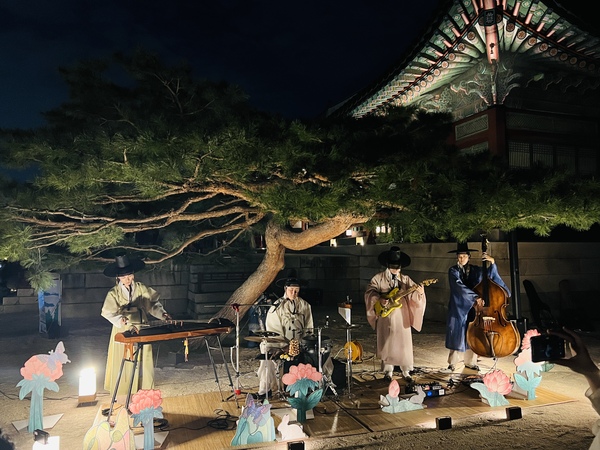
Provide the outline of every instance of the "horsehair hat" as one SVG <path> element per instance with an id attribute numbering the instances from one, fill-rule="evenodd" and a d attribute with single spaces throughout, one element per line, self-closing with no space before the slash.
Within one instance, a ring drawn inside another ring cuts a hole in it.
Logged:
<path id="1" fill-rule="evenodd" d="M 115 262 L 111 263 L 107 265 L 103 272 L 105 276 L 112 277 L 117 277 L 131 274 L 137 272 L 145 267 L 145 262 L 140 259 L 136 258 L 131 259 L 126 255 L 119 255 L 115 257 Z"/>
<path id="2" fill-rule="evenodd" d="M 286 288 L 290 286 L 296 286 L 300 287 L 305 286 L 309 283 L 306 280 L 300 279 L 297 276 L 296 271 L 292 269 L 288 274 L 288 276 L 278 279 L 275 283 L 276 286 Z"/>
<path id="3" fill-rule="evenodd" d="M 465 253 L 470 255 L 470 252 L 473 251 L 477 252 L 479 250 L 468 248 L 468 243 L 466 242 L 463 243 L 459 242 L 457 244 L 457 249 L 455 250 L 448 251 L 448 253 L 455 253 L 457 254 L 461 253 Z"/>
<path id="4" fill-rule="evenodd" d="M 393 246 L 388 250 L 383 252 L 378 255 L 378 260 L 382 266 L 394 265 L 398 265 L 403 268 L 409 266 L 411 262 L 411 258 L 405 253 L 401 251 L 399 247 Z"/>

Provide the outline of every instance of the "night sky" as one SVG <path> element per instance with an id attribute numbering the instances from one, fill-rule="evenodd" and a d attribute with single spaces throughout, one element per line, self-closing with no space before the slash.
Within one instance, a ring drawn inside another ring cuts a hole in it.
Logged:
<path id="1" fill-rule="evenodd" d="M 292 118 L 311 117 L 344 100 L 381 76 L 413 46 L 433 15 L 440 0 L 423 0 L 416 2 L 385 0 L 305 0 L 301 2 L 262 0 L 173 0 L 166 2 L 131 0 L 0 0 L 0 128 L 28 128 L 43 125 L 42 112 L 56 107 L 66 99 L 66 87 L 58 73 L 58 67 L 73 65 L 83 59 L 107 57 L 118 51 L 129 53 L 138 48 L 159 54 L 166 63 L 189 62 L 197 77 L 237 84 L 250 96 L 250 102 L 257 108 Z"/>

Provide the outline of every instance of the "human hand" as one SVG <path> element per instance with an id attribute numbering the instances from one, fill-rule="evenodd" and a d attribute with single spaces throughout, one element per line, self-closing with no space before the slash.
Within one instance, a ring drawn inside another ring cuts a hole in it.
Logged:
<path id="1" fill-rule="evenodd" d="M 491 264 L 495 264 L 495 259 L 490 255 L 485 252 L 482 255 L 482 260 L 490 263 Z"/>
<path id="2" fill-rule="evenodd" d="M 575 354 L 569 358 L 555 360 L 551 361 L 556 364 L 568 367 L 575 372 L 585 375 L 588 375 L 599 370 L 594 361 L 593 361 L 585 344 L 579 335 L 572 331 L 563 327 L 562 331 L 556 330 L 549 330 L 548 333 L 563 338 L 568 343 Z"/>

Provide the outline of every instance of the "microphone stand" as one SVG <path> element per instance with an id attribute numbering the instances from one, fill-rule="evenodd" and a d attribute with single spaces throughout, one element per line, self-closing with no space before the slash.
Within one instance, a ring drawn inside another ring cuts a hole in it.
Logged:
<path id="1" fill-rule="evenodd" d="M 318 355 L 318 370 L 322 375 L 321 383 L 324 394 L 328 388 L 332 391 L 333 395 L 337 398 L 338 394 L 335 388 L 335 385 L 332 380 L 330 376 L 324 373 L 323 368 L 322 355 L 323 351 L 322 346 L 322 330 L 320 326 L 318 329 L 318 339 L 317 343 Z"/>
<path id="2" fill-rule="evenodd" d="M 235 387 L 232 388 L 233 393 L 224 401 L 228 401 L 233 398 L 235 399 L 236 405 L 239 408 L 238 396 L 248 393 L 241 390 L 240 377 L 240 337 L 240 304 L 234 303 L 230 305 L 236 314 L 236 328 L 235 351 L 235 364 L 233 361 L 233 346 L 230 350 L 230 357 L 232 366 L 235 372 Z M 205 307 L 218 307 L 227 306 L 222 304 L 223 305 L 202 305 Z M 273 306 L 271 305 L 258 305 L 261 306 Z"/>
<path id="3" fill-rule="evenodd" d="M 239 409 L 238 396 L 242 393 L 241 389 L 240 380 L 240 372 L 239 368 L 240 360 L 239 356 L 240 346 L 239 308 L 239 304 L 233 304 L 231 305 L 236 315 L 236 345 L 235 343 L 236 361 L 234 365 L 232 361 L 232 363 L 235 373 L 235 386 L 232 395 L 228 397 L 228 401 L 231 397 L 235 398 L 236 405 Z"/>
<path id="4" fill-rule="evenodd" d="M 230 305 L 235 313 L 236 317 L 236 328 L 235 351 L 236 358 L 234 364 L 232 355 L 233 351 L 233 346 L 230 350 L 230 356 L 231 364 L 235 372 L 235 385 L 232 389 L 232 394 L 224 400 L 228 401 L 233 398 L 234 398 L 237 408 L 239 408 L 238 396 L 246 392 L 242 392 L 240 382 L 240 373 L 239 366 L 240 360 L 239 356 L 240 346 L 240 321 L 239 304 L 234 303 Z M 202 305 L 205 307 L 221 307 L 227 305 Z"/>

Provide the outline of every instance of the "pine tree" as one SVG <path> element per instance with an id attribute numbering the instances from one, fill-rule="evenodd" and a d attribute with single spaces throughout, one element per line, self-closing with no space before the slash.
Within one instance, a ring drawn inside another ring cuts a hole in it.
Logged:
<path id="1" fill-rule="evenodd" d="M 159 264 L 172 258 L 208 257 L 224 248 L 248 248 L 254 232 L 264 233 L 266 244 L 264 258 L 254 274 L 230 297 L 229 303 L 249 305 L 263 293 L 283 267 L 285 250 L 304 250 L 338 236 L 354 224 L 367 224 L 384 216 L 396 232 L 393 238 L 415 243 L 428 239 L 465 239 L 476 231 L 498 229 L 509 231 L 519 227 L 532 228 L 542 236 L 561 223 L 584 231 L 599 221 L 599 189 L 595 179 L 576 178 L 574 174 L 537 169 L 526 173 L 507 170 L 505 162 L 486 155 L 464 157 L 448 146 L 449 116 L 425 113 L 406 108 L 390 108 L 385 115 L 356 119 L 346 118 L 291 121 L 256 111 L 239 87 L 195 78 L 187 65 L 168 67 L 148 53 L 140 52 L 130 57 L 116 55 L 114 61 L 89 61 L 61 70 L 70 92 L 70 100 L 45 114 L 48 126 L 31 132 L 4 129 L 1 140 L 3 165 L 28 169 L 31 176 L 26 182 L 6 182 L 3 187 L 3 205 L 0 223 L 0 258 L 19 262 L 29 270 L 29 280 L 34 288 L 43 288 L 49 281 L 49 272 L 88 262 L 107 264 L 118 251 L 143 254 L 147 264 Z M 288 224 L 299 220 L 311 223 L 310 229 L 297 233 Z"/>

